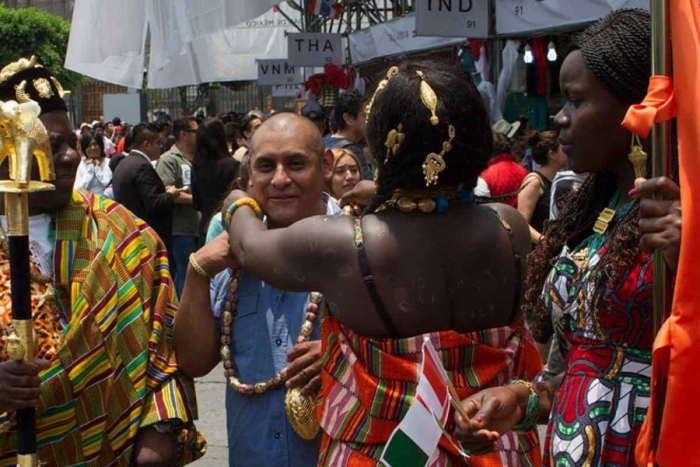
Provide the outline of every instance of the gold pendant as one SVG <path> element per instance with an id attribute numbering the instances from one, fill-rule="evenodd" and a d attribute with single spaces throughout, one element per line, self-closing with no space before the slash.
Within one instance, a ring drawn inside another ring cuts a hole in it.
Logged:
<path id="1" fill-rule="evenodd" d="M 302 395 L 300 388 L 294 388 L 287 391 L 285 396 L 284 405 L 288 420 L 295 432 L 302 438 L 306 440 L 311 440 L 315 438 L 319 432 L 320 426 L 315 413 L 315 397 Z"/>
<path id="2" fill-rule="evenodd" d="M 648 158 L 648 154 L 644 151 L 641 145 L 641 142 L 636 134 L 633 134 L 632 139 L 631 149 L 628 157 L 632 164 L 634 168 L 636 178 L 646 178 L 646 163 Z"/>
<path id="3" fill-rule="evenodd" d="M 608 228 L 610 223 L 614 218 L 616 211 L 610 208 L 605 208 L 600 214 L 594 225 L 593 231 L 601 235 L 605 234 Z"/>
<path id="4" fill-rule="evenodd" d="M 432 184 L 437 184 L 438 180 L 438 174 L 444 170 L 446 166 L 444 159 L 439 155 L 434 153 L 430 153 L 427 157 L 423 165 L 423 172 L 425 177 L 426 183 L 428 187 Z"/>

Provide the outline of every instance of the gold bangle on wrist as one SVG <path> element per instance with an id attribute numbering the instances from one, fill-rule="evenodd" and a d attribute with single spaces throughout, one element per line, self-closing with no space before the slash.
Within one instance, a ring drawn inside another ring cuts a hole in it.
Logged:
<path id="1" fill-rule="evenodd" d="M 539 417 L 539 413 L 540 403 L 539 396 L 534 385 L 530 381 L 518 379 L 510 381 L 510 385 L 519 384 L 525 385 L 529 393 L 528 402 L 526 406 L 525 411 L 520 421 L 516 425 L 512 427 L 512 431 L 519 432 L 528 432 L 534 429 L 537 425 L 537 421 Z"/>
<path id="2" fill-rule="evenodd" d="M 211 279 L 210 275 L 200 266 L 195 257 L 195 253 L 191 253 L 189 257 L 189 262 L 195 272 L 199 275 L 208 279 Z"/>

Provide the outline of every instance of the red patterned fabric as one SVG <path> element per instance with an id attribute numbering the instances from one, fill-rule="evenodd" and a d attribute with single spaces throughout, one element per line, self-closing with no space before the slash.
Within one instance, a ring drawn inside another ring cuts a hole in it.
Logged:
<path id="1" fill-rule="evenodd" d="M 412 403 L 419 377 L 419 364 L 422 360 L 421 348 L 425 338 L 430 339 L 460 397 L 465 398 L 487 387 L 504 385 L 514 378 L 532 379 L 542 367 L 541 359 L 533 343 L 527 326 L 521 321 L 510 326 L 463 334 L 452 331 L 445 331 L 398 339 L 377 339 L 360 336 L 340 324 L 336 319 L 328 317 L 323 326 L 323 345 L 322 392 L 317 411 L 324 434 L 321 447 L 319 466 L 373 467 L 379 465 L 378 461 L 385 444 Z M 542 465 L 537 430 L 526 433 L 507 433 L 498 441 L 496 451 L 482 456 L 471 456 L 468 466 L 476 467 L 532 467 Z M 430 467 L 449 467 L 466 464 L 444 436 L 436 454 L 429 464 Z M 446 428 L 449 433 L 454 430 L 454 411 Z"/>

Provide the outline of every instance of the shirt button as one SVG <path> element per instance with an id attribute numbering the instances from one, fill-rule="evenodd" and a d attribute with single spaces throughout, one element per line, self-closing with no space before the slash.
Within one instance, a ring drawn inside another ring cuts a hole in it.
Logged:
<path id="1" fill-rule="evenodd" d="M 275 343 L 279 348 L 282 344 L 282 340 L 280 339 L 276 339 Z"/>
<path id="2" fill-rule="evenodd" d="M 275 439 L 279 440 L 281 438 L 281 434 L 279 433 L 275 433 L 274 436 Z"/>

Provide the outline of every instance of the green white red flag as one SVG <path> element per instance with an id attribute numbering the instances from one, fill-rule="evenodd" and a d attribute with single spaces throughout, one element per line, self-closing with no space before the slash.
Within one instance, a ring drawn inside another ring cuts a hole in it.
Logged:
<path id="1" fill-rule="evenodd" d="M 444 433 L 444 427 L 450 412 L 451 398 L 448 389 L 448 376 L 435 349 L 430 341 L 426 340 L 423 345 L 423 362 L 421 366 L 420 376 L 414 400 L 404 418 L 391 435 L 385 447 L 380 460 L 386 467 L 426 467 L 436 450 L 439 442 Z"/>

